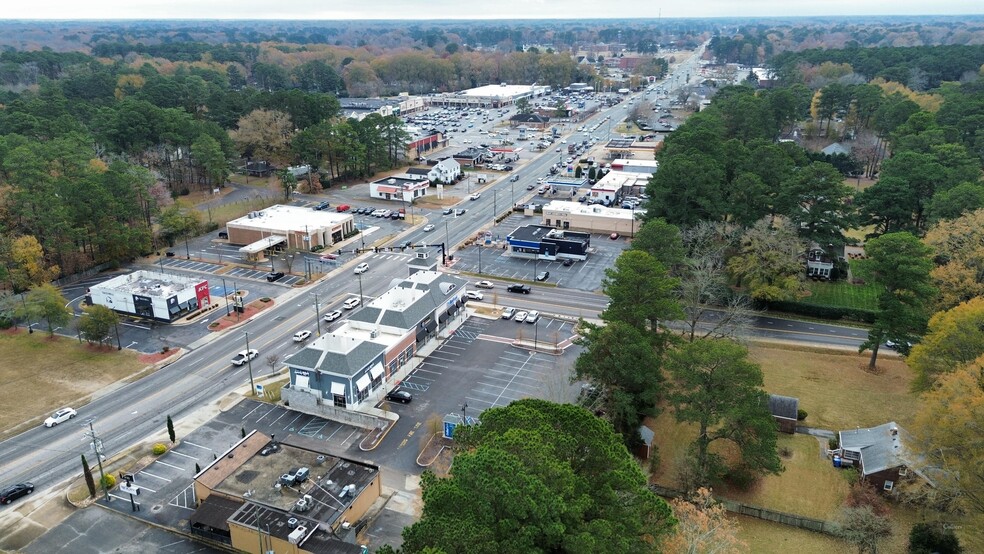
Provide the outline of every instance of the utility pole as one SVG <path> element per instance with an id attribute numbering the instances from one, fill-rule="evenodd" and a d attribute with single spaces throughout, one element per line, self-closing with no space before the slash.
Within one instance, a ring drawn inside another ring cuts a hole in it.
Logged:
<path id="1" fill-rule="evenodd" d="M 247 358 L 247 362 L 252 393 L 255 397 L 256 391 L 253 376 L 251 362 L 252 357 L 250 355 L 250 351 L 248 337 L 248 332 L 245 332 L 246 348 Z"/>
<path id="2" fill-rule="evenodd" d="M 111 501 L 108 490 L 105 486 L 105 476 L 102 461 L 102 446 L 101 441 L 97 436 L 94 430 L 93 423 L 93 419 L 89 419 L 87 422 L 89 429 L 89 433 L 85 434 L 92 438 L 93 449 L 96 455 L 98 465 L 100 474 L 100 485 L 103 489 L 106 501 L 109 502 Z"/>
<path id="3" fill-rule="evenodd" d="M 320 311 L 318 299 L 318 294 L 314 292 L 315 302 L 315 310 L 316 312 L 315 319 L 317 327 L 317 331 L 319 336 L 321 335 L 320 322 Z"/>
<path id="4" fill-rule="evenodd" d="M 230 315 L 229 304 L 229 295 L 224 278 L 221 278 L 223 286 L 223 291 L 225 299 L 226 315 L 228 316 Z"/>

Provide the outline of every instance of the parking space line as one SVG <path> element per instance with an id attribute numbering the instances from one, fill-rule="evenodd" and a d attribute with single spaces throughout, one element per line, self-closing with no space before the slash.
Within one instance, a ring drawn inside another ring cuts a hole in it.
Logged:
<path id="1" fill-rule="evenodd" d="M 187 444 L 188 445 L 207 450 L 211 451 L 212 449 L 207 447 L 196 444 L 186 440 L 183 440 L 182 443 L 183 445 Z"/>
<path id="2" fill-rule="evenodd" d="M 155 494 L 159 491 L 152 489 L 151 489 L 143 485 L 139 485 L 140 487 L 140 489 L 148 491 Z"/>
<path id="3" fill-rule="evenodd" d="M 157 463 L 183 472 L 184 468 L 170 464 L 167 463 L 159 460 L 158 460 L 153 463 Z"/>
<path id="4" fill-rule="evenodd" d="M 284 428 L 284 430 L 288 429 L 294 422 L 295 421 L 302 416 L 302 414 L 298 414 L 295 418 L 288 423 Z"/>
<path id="5" fill-rule="evenodd" d="M 532 361 L 534 356 L 531 352 L 528 361 Z M 500 394 L 499 398 L 501 398 L 505 393 L 505 388 L 501 394 Z M 495 403 L 493 403 L 493 406 L 497 404 L 499 399 L 497 398 Z M 517 369 L 519 370 L 518 371 L 522 371 L 522 367 L 521 367 Z M 507 389 L 509 385 L 507 383 Z M 518 376 L 518 372 L 517 373 Z"/>
<path id="6" fill-rule="evenodd" d="M 340 430 L 345 426 L 340 426 L 327 437 L 325 439 L 326 441 L 330 441 L 333 436 Z"/>
<path id="7" fill-rule="evenodd" d="M 356 429 L 343 441 L 342 442 L 343 444 L 349 441 L 349 439 L 358 432 L 358 429 Z"/>
<path id="8" fill-rule="evenodd" d="M 416 369 L 417 372 L 424 371 L 422 372 L 432 373 L 438 375 L 442 375 L 443 373 L 442 372 L 425 369 L 420 366 Z"/>
<path id="9" fill-rule="evenodd" d="M 259 409 L 262 405 L 262 404 L 256 406 L 241 418 L 245 420 L 255 411 Z"/>
<path id="10" fill-rule="evenodd" d="M 288 410 L 284 410 L 283 413 L 270 423 L 272 424 L 270 425 L 276 424 L 281 418 L 290 413 Z"/>
<path id="11" fill-rule="evenodd" d="M 272 407 L 271 409 L 262 416 L 257 419 L 256 422 L 257 423 L 263 419 L 272 412 L 276 409 L 276 407 Z"/>
<path id="12" fill-rule="evenodd" d="M 168 482 L 172 482 L 172 480 L 167 478 L 162 477 L 149 472 L 145 470 L 143 470 L 139 472 L 139 474 L 144 475 L 144 474 L 157 479 Z"/>
<path id="13" fill-rule="evenodd" d="M 182 456 L 193 460 L 198 460 L 198 458 L 193 456 L 187 455 L 180 452 L 174 451 L 176 450 L 171 450 L 170 453 L 176 455 Z"/>
<path id="14" fill-rule="evenodd" d="M 302 435 L 312 437 L 316 436 L 319 432 L 327 426 L 328 422 L 325 421 L 319 425 L 313 421 L 306 425 L 297 433 Z M 317 429 L 315 431 L 311 432 L 308 431 L 309 426 L 313 426 L 317 426 Z"/>

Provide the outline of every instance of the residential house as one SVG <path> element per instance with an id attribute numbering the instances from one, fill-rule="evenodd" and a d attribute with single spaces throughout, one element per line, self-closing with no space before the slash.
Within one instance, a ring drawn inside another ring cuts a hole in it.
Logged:
<path id="1" fill-rule="evenodd" d="M 834 272 L 837 259 L 844 261 L 844 249 L 843 245 L 839 246 L 830 245 L 825 249 L 815 243 L 810 246 L 807 256 L 807 276 L 811 278 L 828 280 L 836 277 Z"/>
<path id="2" fill-rule="evenodd" d="M 795 432 L 798 420 L 798 399 L 793 397 L 769 394 L 768 404 L 770 412 L 777 423 L 780 431 L 789 434 L 794 434 Z"/>
<path id="3" fill-rule="evenodd" d="M 857 466 L 863 479 L 879 490 L 892 491 L 899 478 L 908 475 L 908 461 L 913 454 L 906 449 L 914 442 L 911 436 L 902 429 L 894 421 L 875 427 L 838 432 L 839 450 L 834 452 L 840 459 L 841 464 Z"/>
<path id="4" fill-rule="evenodd" d="M 453 158 L 446 158 L 431 168 L 427 175 L 428 179 L 432 182 L 437 183 L 446 183 L 448 184 L 456 182 L 461 177 L 462 173 L 461 164 Z"/>

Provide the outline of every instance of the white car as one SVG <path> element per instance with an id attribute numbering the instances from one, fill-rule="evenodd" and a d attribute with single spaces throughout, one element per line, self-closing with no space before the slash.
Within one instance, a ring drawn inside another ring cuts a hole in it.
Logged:
<path id="1" fill-rule="evenodd" d="M 511 307 L 505 307 L 502 313 L 501 318 L 507 320 L 512 319 L 516 312 L 515 308 Z"/>
<path id="2" fill-rule="evenodd" d="M 341 317 L 343 312 L 339 310 L 335 310 L 330 312 L 323 316 L 323 319 L 327 322 L 331 322 Z"/>
<path id="3" fill-rule="evenodd" d="M 474 193 L 470 195 L 470 200 L 477 200 L 481 197 L 481 193 Z"/>
<path id="4" fill-rule="evenodd" d="M 311 335 L 311 331 L 307 330 L 297 331 L 293 336 L 293 342 L 302 342 L 308 339 Z"/>
<path id="5" fill-rule="evenodd" d="M 241 366 L 258 356 L 258 351 L 254 349 L 240 351 L 231 361 L 231 363 L 236 366 Z"/>
<path id="6" fill-rule="evenodd" d="M 358 297 L 353 297 L 346 300 L 343 304 L 343 308 L 346 310 L 351 310 L 358 306 L 361 302 L 361 299 Z"/>
<path id="7" fill-rule="evenodd" d="M 521 323 L 525 320 L 528 314 L 526 311 L 521 311 L 515 314 L 514 321 Z"/>
<path id="8" fill-rule="evenodd" d="M 477 282 L 475 284 L 476 288 L 490 289 L 494 288 L 494 284 L 492 282 L 485 280 Z"/>
<path id="9" fill-rule="evenodd" d="M 78 414 L 73 408 L 67 407 L 58 410 L 44 421 L 44 426 L 49 428 L 73 418 Z"/>
<path id="10" fill-rule="evenodd" d="M 370 266 L 366 263 L 364 262 L 359 264 L 355 267 L 354 272 L 356 274 L 362 274 L 368 271 Z"/>
<path id="11" fill-rule="evenodd" d="M 425 232 L 429 232 L 434 230 L 435 229 L 435 225 L 431 224 L 428 224 L 424 226 L 423 231 Z"/>
<path id="12" fill-rule="evenodd" d="M 482 301 L 484 296 L 481 292 L 475 291 L 467 291 L 465 294 L 466 299 L 471 300 L 475 300 Z"/>
<path id="13" fill-rule="evenodd" d="M 525 323 L 535 324 L 538 320 L 540 316 L 538 311 L 530 311 L 527 315 L 525 319 Z"/>

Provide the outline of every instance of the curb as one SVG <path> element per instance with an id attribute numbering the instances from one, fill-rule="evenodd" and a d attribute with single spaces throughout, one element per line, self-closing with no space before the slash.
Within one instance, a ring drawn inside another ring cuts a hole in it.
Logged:
<path id="1" fill-rule="evenodd" d="M 378 438 L 374 440 L 371 446 L 367 448 L 363 444 L 366 440 L 373 435 L 369 434 L 360 441 L 359 448 L 364 452 L 368 452 L 376 449 L 392 429 L 395 425 L 397 420 L 387 420 L 387 425 L 381 432 Z"/>

